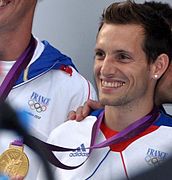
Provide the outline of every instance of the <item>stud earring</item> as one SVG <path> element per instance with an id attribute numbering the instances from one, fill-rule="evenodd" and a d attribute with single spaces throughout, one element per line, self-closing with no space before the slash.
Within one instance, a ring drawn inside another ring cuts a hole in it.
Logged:
<path id="1" fill-rule="evenodd" d="M 158 75 L 154 75 L 154 78 L 157 79 L 158 77 Z"/>

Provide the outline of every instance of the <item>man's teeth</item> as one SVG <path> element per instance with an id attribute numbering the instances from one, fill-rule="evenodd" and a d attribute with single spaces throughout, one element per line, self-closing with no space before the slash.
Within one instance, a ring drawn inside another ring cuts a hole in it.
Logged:
<path id="1" fill-rule="evenodd" d="M 114 82 L 112 82 L 102 81 L 102 86 L 104 87 L 108 87 L 115 88 L 120 87 L 126 84 L 123 82 L 118 81 Z"/>

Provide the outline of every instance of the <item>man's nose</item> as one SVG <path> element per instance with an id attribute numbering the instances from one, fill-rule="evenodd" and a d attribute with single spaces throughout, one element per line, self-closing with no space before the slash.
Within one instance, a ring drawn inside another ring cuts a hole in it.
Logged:
<path id="1" fill-rule="evenodd" d="M 103 62 L 101 69 L 101 74 L 104 76 L 110 76 L 115 74 L 117 70 L 117 66 L 114 59 L 112 57 L 108 56 L 106 56 Z"/>

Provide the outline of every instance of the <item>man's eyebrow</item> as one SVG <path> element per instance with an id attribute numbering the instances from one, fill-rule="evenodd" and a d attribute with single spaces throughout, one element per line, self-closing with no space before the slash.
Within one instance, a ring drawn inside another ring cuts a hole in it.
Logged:
<path id="1" fill-rule="evenodd" d="M 103 51 L 103 49 L 99 47 L 95 47 L 94 50 L 95 51 Z"/>
<path id="2" fill-rule="evenodd" d="M 126 50 L 120 49 L 116 50 L 114 50 L 113 53 L 124 53 L 130 55 L 132 55 L 132 52 Z"/>

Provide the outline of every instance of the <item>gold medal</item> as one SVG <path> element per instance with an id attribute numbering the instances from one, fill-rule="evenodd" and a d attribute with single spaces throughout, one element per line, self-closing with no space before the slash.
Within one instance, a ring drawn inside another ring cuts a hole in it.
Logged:
<path id="1" fill-rule="evenodd" d="M 25 177 L 27 174 L 29 167 L 29 162 L 28 158 L 24 152 L 23 150 L 23 146 L 10 145 L 9 149 L 4 152 L 4 153 L 0 155 L 0 173 L 2 173 L 12 177 L 17 176 L 17 175 Z"/>

